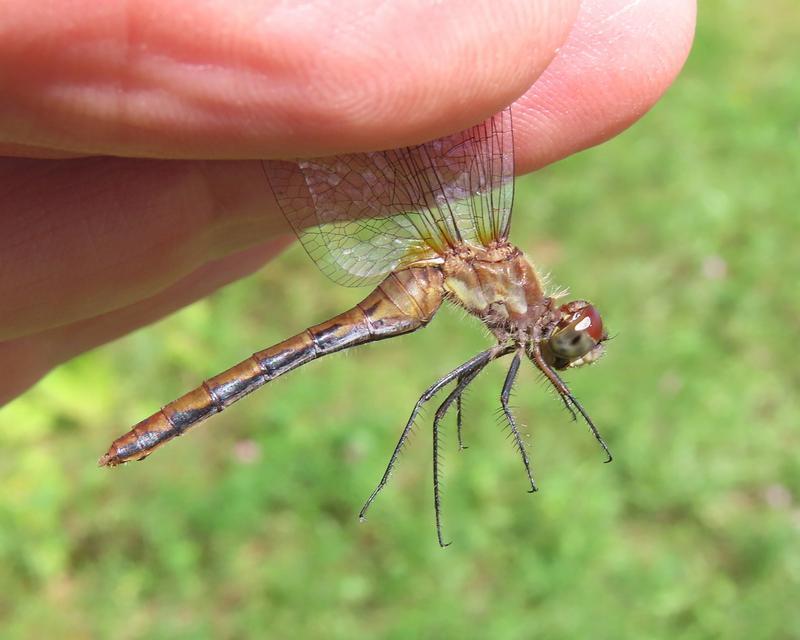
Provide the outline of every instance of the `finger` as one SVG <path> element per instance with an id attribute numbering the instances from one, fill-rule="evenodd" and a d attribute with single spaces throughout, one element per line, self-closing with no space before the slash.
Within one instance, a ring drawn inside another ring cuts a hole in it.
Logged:
<path id="1" fill-rule="evenodd" d="M 526 173 L 615 136 L 647 112 L 675 79 L 689 53 L 694 33 L 696 10 L 695 0 L 638 0 L 585 0 L 570 35 L 550 65 L 533 86 L 514 104 L 514 128 L 517 172 Z"/>
<path id="2" fill-rule="evenodd" d="M 522 94 L 540 74 L 568 34 L 579 0 L 408 0 L 401 3 L 372 0 L 285 2 L 263 0 L 237 4 L 216 0 L 188 5 L 178 0 L 138 0 L 122 3 L 99 3 L 87 0 L 39 4 L 15 0 L 4 3 L 0 34 L 0 141 L 8 152 L 21 145 L 29 150 L 38 147 L 68 155 L 72 153 L 184 158 L 247 158 L 329 154 L 337 152 L 401 146 L 458 130 L 484 118 Z"/>
<path id="3" fill-rule="evenodd" d="M 0 161 L 0 196 L 4 234 L 0 234 L 0 296 L 7 311 L 0 334 L 5 339 L 71 323 L 132 304 L 167 287 L 210 260 L 284 233 L 286 228 L 267 187 L 258 162 L 199 162 L 87 159 L 64 162 Z M 515 108 L 515 138 L 519 172 L 598 142 L 643 113 L 670 83 L 684 59 L 692 33 L 693 5 L 685 0 L 669 3 L 674 10 L 665 15 L 662 3 L 650 0 L 628 5 L 602 0 L 586 0 L 578 25 L 565 50 L 546 73 L 544 87 L 535 86 Z"/>
<path id="4" fill-rule="evenodd" d="M 154 322 L 229 283 L 252 273 L 280 252 L 291 240 L 286 236 L 208 263 L 156 294 L 114 311 L 14 340 L 0 342 L 0 406 L 32 385 L 53 367 L 85 351 L 120 337 L 141 326 Z"/>
<path id="5" fill-rule="evenodd" d="M 0 159 L 0 229 L 0 297 L 3 301 L 3 313 L 0 317 L 0 340 L 6 340 L 91 318 L 155 295 L 207 263 L 290 232 L 280 213 L 268 209 L 269 190 L 260 164 L 249 162 L 200 162 L 89 158 L 64 161 Z"/>

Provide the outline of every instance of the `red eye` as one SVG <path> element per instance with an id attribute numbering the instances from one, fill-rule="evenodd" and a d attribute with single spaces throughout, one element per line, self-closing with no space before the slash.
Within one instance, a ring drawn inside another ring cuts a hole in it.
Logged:
<path id="1" fill-rule="evenodd" d="M 604 331 L 602 321 L 599 312 L 595 306 L 589 303 L 581 301 L 576 301 L 562 305 L 561 311 L 566 314 L 559 323 L 559 327 L 566 327 L 571 325 L 574 330 L 580 332 L 585 332 L 597 343 L 601 342 L 604 338 Z"/>

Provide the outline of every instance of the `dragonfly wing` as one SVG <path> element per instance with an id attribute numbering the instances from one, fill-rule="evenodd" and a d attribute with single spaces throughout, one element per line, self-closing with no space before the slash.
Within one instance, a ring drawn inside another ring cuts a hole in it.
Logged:
<path id="1" fill-rule="evenodd" d="M 375 283 L 391 271 L 420 260 L 433 259 L 464 242 L 483 243 L 506 238 L 513 193 L 513 148 L 510 113 L 504 112 L 466 131 L 419 145 L 398 149 L 289 162 L 264 163 L 265 172 L 281 209 L 308 253 L 326 275 L 340 284 L 355 286 Z"/>
<path id="2" fill-rule="evenodd" d="M 463 234 L 472 242 L 487 246 L 494 241 L 503 241 L 507 239 L 510 229 L 514 190 L 514 152 L 511 107 L 509 107 L 476 126 L 444 139 L 429 144 L 442 145 L 440 155 L 446 160 L 448 167 L 443 189 L 445 198 L 452 203 Z"/>
<path id="3" fill-rule="evenodd" d="M 337 283 L 347 286 L 358 286 L 377 283 L 389 272 L 417 260 L 434 257 L 436 253 L 424 241 L 420 226 L 424 221 L 425 213 L 417 212 L 411 198 L 399 196 L 398 176 L 393 176 L 380 154 L 352 154 L 296 162 L 270 162 L 266 168 L 268 179 L 281 209 L 310 256 L 325 274 Z"/>

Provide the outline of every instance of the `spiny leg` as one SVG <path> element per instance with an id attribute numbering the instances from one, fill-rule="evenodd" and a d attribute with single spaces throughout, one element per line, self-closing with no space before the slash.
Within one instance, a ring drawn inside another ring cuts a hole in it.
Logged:
<path id="1" fill-rule="evenodd" d="M 457 402 L 466 388 L 486 366 L 488 361 L 459 376 L 456 386 L 437 409 L 433 421 L 433 478 L 435 519 L 438 542 L 441 547 L 447 547 L 451 543 L 444 543 L 442 534 L 441 517 L 440 475 L 439 446 L 440 424 L 455 399 Z"/>
<path id="2" fill-rule="evenodd" d="M 390 459 L 382 478 L 365 503 L 359 514 L 359 520 L 364 520 L 368 509 L 378 494 L 386 484 L 396 463 L 399 454 L 407 440 L 413 427 L 416 418 L 423 405 L 429 401 L 439 390 L 464 373 L 472 370 L 477 366 L 481 366 L 500 356 L 510 352 L 513 347 L 497 345 L 477 355 L 441 378 L 424 392 L 418 400 L 400 437 Z"/>
<path id="3" fill-rule="evenodd" d="M 457 437 L 459 452 L 469 447 L 463 444 L 462 429 L 462 394 L 459 394 L 456 399 L 457 423 Z M 463 379 L 463 376 L 459 376 L 458 381 L 459 385 Z"/>
<path id="4" fill-rule="evenodd" d="M 563 395 L 559 394 L 559 395 L 564 406 L 570 414 L 573 422 L 577 422 L 577 415 L 567 399 Z"/>
<path id="5" fill-rule="evenodd" d="M 613 457 L 606 443 L 602 437 L 588 414 L 573 395 L 567 386 L 552 367 L 550 367 L 544 359 L 538 344 L 535 344 L 532 350 L 533 360 L 535 364 L 550 382 L 559 394 L 566 405 L 567 403 L 575 407 L 584 419 L 595 438 L 606 454 L 608 458 L 603 462 L 608 463 L 612 461 Z"/>
<path id="6" fill-rule="evenodd" d="M 509 405 L 510 396 L 520 365 L 520 352 L 516 352 L 512 361 L 502 389 L 500 399 L 503 411 L 522 459 L 523 464 L 531 486 L 530 493 L 536 492 L 537 488 L 534 481 L 527 452 Z"/>
<path id="7" fill-rule="evenodd" d="M 573 422 L 577 422 L 577 415 L 571 405 L 567 398 L 563 395 L 559 393 L 559 396 L 563 404 L 566 409 L 570 414 Z M 552 331 L 549 331 L 542 336 L 542 340 L 546 340 L 552 335 Z"/>

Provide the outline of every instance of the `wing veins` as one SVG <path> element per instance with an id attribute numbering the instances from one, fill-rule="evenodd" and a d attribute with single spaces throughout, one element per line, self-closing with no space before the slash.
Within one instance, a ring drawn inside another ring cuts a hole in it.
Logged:
<path id="1" fill-rule="evenodd" d="M 506 239 L 509 231 L 513 201 L 513 129 L 509 109 L 470 129 L 423 144 L 394 150 L 303 160 L 297 164 L 278 162 L 262 165 L 280 207 L 311 257 L 327 275 L 338 282 L 349 285 L 373 282 L 399 266 L 440 254 L 464 242 L 487 245 L 494 241 Z"/>

